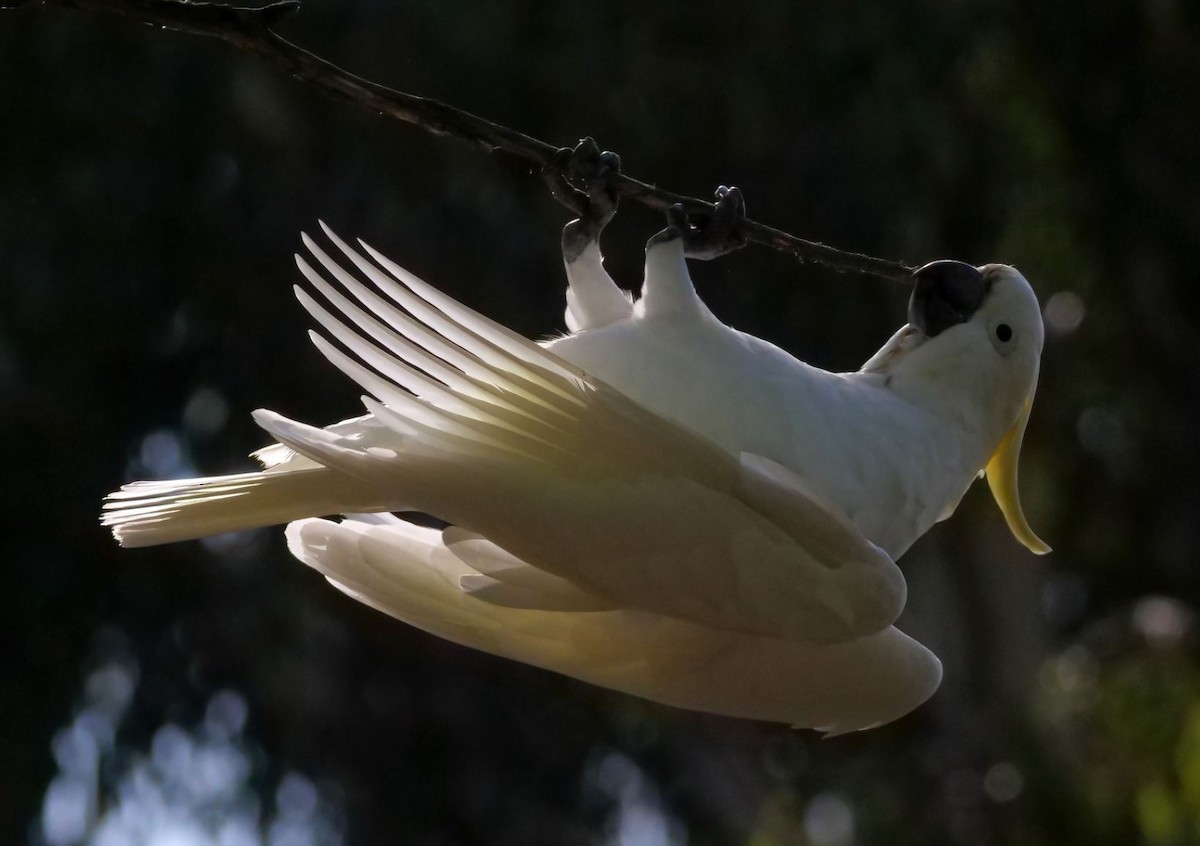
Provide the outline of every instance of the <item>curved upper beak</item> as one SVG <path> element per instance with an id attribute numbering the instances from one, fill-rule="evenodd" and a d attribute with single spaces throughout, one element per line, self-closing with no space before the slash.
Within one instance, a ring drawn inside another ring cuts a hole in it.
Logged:
<path id="1" fill-rule="evenodd" d="M 938 260 L 925 265 L 913 272 L 914 287 L 910 298 L 908 318 L 910 324 L 920 330 L 928 337 L 934 337 L 949 327 L 969 320 L 982 304 L 987 287 L 982 273 L 976 268 L 963 262 L 951 260 Z"/>
<path id="2" fill-rule="evenodd" d="M 1017 419 L 1004 436 L 984 471 L 993 496 L 1015 538 L 1035 554 L 1042 555 L 1051 551 L 1051 547 L 1039 538 L 1028 524 L 1021 505 L 1018 487 L 1018 466 L 1023 437 L 1030 415 L 1036 382 L 1024 403 Z"/>

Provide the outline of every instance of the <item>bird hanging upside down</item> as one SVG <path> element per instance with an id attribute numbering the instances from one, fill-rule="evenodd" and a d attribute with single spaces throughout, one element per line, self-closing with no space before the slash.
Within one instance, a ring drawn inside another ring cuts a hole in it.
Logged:
<path id="1" fill-rule="evenodd" d="M 838 733 L 876 726 L 900 717 L 930 697 L 942 678 L 939 659 L 891 625 L 905 605 L 906 583 L 894 560 L 935 523 L 949 516 L 974 478 L 984 472 L 1013 533 L 1030 551 L 1049 551 L 1026 524 L 1017 495 L 1017 461 L 1038 375 L 1043 329 L 1036 297 L 1025 279 L 1011 266 L 935 262 L 916 271 L 908 322 L 858 372 L 834 374 L 809 366 L 767 342 L 726 327 L 698 300 L 684 258 L 707 258 L 738 246 L 733 224 L 744 209 L 737 189 L 722 189 L 708 225 L 695 226 L 677 209 L 649 244 L 640 300 L 619 289 L 603 268 L 597 238 L 616 208 L 616 158 L 585 144 L 573 152 L 576 178 L 551 180 L 556 196 L 581 216 L 564 230 L 569 335 L 537 345 L 439 293 L 365 244 L 352 248 L 323 226 L 334 255 L 306 236 L 297 264 L 316 295 L 297 287 L 295 295 L 327 334 L 311 333 L 318 350 L 365 391 L 366 415 L 320 429 L 259 409 L 253 419 L 278 442 L 255 453 L 263 471 L 201 479 L 135 482 L 108 496 L 103 519 L 123 546 L 146 546 L 284 522 L 290 551 L 351 597 L 442 638 L 669 705 Z M 444 531 L 420 527 L 395 514 L 421 511 L 451 524 Z"/>

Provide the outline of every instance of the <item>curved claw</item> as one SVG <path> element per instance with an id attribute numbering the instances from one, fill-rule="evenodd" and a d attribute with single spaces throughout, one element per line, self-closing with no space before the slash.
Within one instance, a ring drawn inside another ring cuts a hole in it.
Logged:
<path id="1" fill-rule="evenodd" d="M 586 211 L 586 195 L 574 187 L 567 179 L 567 174 L 574 151 L 570 148 L 563 147 L 558 149 L 542 167 L 541 174 L 555 200 L 577 215 L 582 216 Z"/>
<path id="2" fill-rule="evenodd" d="M 620 172 L 620 156 L 610 151 L 601 151 L 593 138 L 583 138 L 574 148 L 560 148 L 543 167 L 542 174 L 554 198 L 577 215 L 577 219 L 567 224 L 563 232 L 563 249 L 568 263 L 579 256 L 588 245 L 597 240 L 603 229 L 616 213 L 619 197 L 615 184 Z"/>
<path id="3" fill-rule="evenodd" d="M 714 209 L 709 213 L 689 214 L 681 204 L 676 204 L 666 209 L 667 227 L 651 238 L 647 247 L 679 237 L 683 238 L 685 256 L 702 260 L 709 260 L 732 252 L 746 245 L 746 239 L 737 229 L 738 223 L 746 217 L 746 204 L 739 188 L 721 185 L 716 191 Z"/>

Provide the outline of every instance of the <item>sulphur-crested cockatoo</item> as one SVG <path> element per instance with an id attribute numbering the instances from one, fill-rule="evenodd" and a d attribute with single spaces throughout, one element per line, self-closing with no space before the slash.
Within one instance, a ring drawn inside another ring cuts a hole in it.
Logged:
<path id="1" fill-rule="evenodd" d="M 603 271 L 596 237 L 609 214 L 586 216 L 564 233 L 570 334 L 548 343 L 532 343 L 435 290 L 364 244 L 354 248 L 326 229 L 332 251 L 304 236 L 309 256 L 296 259 L 316 295 L 297 287 L 296 296 L 327 334 L 311 333 L 318 350 L 365 391 L 366 415 L 319 429 L 262 409 L 253 418 L 279 442 L 256 453 L 262 472 L 131 484 L 109 496 L 103 518 L 123 546 L 142 546 L 285 522 L 289 550 L 353 598 L 443 638 L 672 706 L 841 732 L 871 727 L 901 716 L 931 696 L 942 676 L 938 658 L 891 625 L 904 605 L 907 587 L 895 561 L 933 523 L 948 516 L 982 470 L 1017 538 L 1036 553 L 1047 550 L 1024 522 L 1016 492 L 1017 459 L 1037 378 L 1043 331 L 1037 300 L 1025 279 L 1012 267 L 939 262 L 917 271 L 909 321 L 857 373 L 828 373 L 718 321 L 696 296 L 684 254 L 706 252 L 699 233 L 677 218 L 648 245 L 641 298 L 635 301 Z M 423 511 L 451 524 L 445 530 L 424 529 L 393 514 Z M 741 201 L 735 190 L 718 202 L 718 219 Z"/>

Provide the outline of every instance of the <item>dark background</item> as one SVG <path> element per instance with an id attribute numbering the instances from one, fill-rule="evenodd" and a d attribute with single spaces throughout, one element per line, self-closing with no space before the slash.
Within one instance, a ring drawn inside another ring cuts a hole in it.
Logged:
<path id="1" fill-rule="evenodd" d="M 348 600 L 286 555 L 278 529 L 221 547 L 196 543 L 122 552 L 96 524 L 100 496 L 137 475 L 246 470 L 248 452 L 266 443 L 248 413 L 261 406 L 316 423 L 358 414 L 357 391 L 306 343 L 307 320 L 290 295 L 299 232 L 322 218 L 344 234 L 361 236 L 450 294 L 534 338 L 560 330 L 563 301 L 558 231 L 567 216 L 524 165 L 341 104 L 221 44 L 94 15 L 32 7 L 0 13 L 0 635 L 0 841 L 44 843 L 43 797 L 59 769 L 51 742 L 82 711 L 88 674 L 115 661 L 138 684 L 100 771 L 105 799 L 168 723 L 194 730 L 218 689 L 244 697 L 248 795 L 261 795 L 264 820 L 287 773 L 306 773 L 345 843 L 461 844 L 1200 844 L 1200 672 L 1194 615 L 1200 594 L 1195 300 L 1200 248 L 1200 4 L 1169 0 L 1056 4 L 970 0 L 956 3 L 410 2 L 311 2 L 280 31 L 367 78 L 440 99 L 559 145 L 589 133 L 621 154 L 628 173 L 679 192 L 706 197 L 719 182 L 741 185 L 754 218 L 805 237 L 915 263 L 942 257 L 1017 264 L 1047 305 L 1047 346 L 1021 477 L 1027 514 L 1056 552 L 1037 560 L 1012 541 L 982 485 L 903 559 L 912 598 L 901 624 L 942 656 L 947 676 L 937 697 L 911 716 L 879 730 L 821 742 L 813 733 L 674 711 L 445 644 Z M 784 255 L 756 248 L 693 270 L 703 297 L 723 319 L 829 369 L 855 369 L 903 320 L 905 291 L 880 281 L 802 267 Z M 628 203 L 605 237 L 610 271 L 631 287 L 659 216 Z"/>

